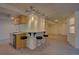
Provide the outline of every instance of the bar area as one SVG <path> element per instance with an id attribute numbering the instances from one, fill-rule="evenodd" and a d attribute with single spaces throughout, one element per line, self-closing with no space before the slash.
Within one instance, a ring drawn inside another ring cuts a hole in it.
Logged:
<path id="1" fill-rule="evenodd" d="M 28 48 L 32 50 L 42 46 L 44 46 L 47 41 L 48 35 L 45 29 L 45 17 L 39 13 L 36 13 L 34 9 L 32 7 L 31 10 L 28 15 L 17 15 L 12 17 L 12 23 L 16 28 L 16 32 L 14 32 L 10 33 L 10 44 L 16 49 L 24 48 Z"/>

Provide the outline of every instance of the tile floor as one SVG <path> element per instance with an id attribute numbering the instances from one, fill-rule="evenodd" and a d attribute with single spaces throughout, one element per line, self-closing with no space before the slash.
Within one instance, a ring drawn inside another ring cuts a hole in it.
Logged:
<path id="1" fill-rule="evenodd" d="M 62 36 L 52 36 L 52 37 L 48 39 L 48 41 L 44 47 L 41 47 L 34 50 L 29 50 L 28 48 L 20 49 L 14 49 L 11 45 L 10 46 L 6 40 L 5 43 L 0 44 L 0 55 L 78 55 L 79 53 L 79 49 L 76 49 L 74 48 L 70 45 L 69 44 L 66 40 L 66 37 Z"/>

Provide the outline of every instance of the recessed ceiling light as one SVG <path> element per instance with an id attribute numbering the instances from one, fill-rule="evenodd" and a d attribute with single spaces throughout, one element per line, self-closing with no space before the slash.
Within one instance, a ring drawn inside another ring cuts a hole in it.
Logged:
<path id="1" fill-rule="evenodd" d="M 56 22 L 58 22 L 58 19 L 55 19 L 57 20 L 53 20 Z"/>
<path id="2" fill-rule="evenodd" d="M 15 17 L 11 17 L 12 21 L 14 18 Z"/>

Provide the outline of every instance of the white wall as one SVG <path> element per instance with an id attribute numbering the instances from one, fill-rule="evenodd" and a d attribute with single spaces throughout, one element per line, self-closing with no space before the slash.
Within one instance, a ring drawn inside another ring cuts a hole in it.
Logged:
<path id="1" fill-rule="evenodd" d="M 72 16 L 69 18 L 67 24 L 68 22 L 68 27 L 67 25 L 68 28 L 68 30 L 67 33 L 68 31 L 67 38 L 68 36 L 67 41 L 75 48 L 79 48 L 79 11 L 76 11 L 73 16 Z M 69 23 L 70 25 L 69 20 L 73 20 L 72 19 L 76 20 L 73 22 L 75 23 L 70 26 L 74 26 L 75 30 L 74 28 L 74 32 L 73 33 L 71 29 L 70 31 L 70 27 Z"/>
<path id="2" fill-rule="evenodd" d="M 28 24 L 27 22 L 28 25 L 27 26 L 27 29 L 28 27 L 27 31 L 38 32 L 44 31 L 45 29 L 45 18 L 41 16 L 36 16 L 38 15 L 31 14 L 31 16 L 30 14 L 28 18 L 29 18 Z"/>
<path id="3" fill-rule="evenodd" d="M 7 39 L 9 38 L 9 33 L 16 30 L 15 29 L 14 27 L 16 27 L 12 25 L 10 21 L 10 19 L 6 18 L 2 18 L 4 19 L 0 19 L 0 40 Z"/>
<path id="4" fill-rule="evenodd" d="M 71 29 L 69 28 L 73 26 L 74 28 L 75 26 L 75 22 L 76 20 L 74 15 L 68 18 L 67 19 L 67 40 L 69 43 L 70 44 L 74 47 L 75 47 L 76 42 L 76 38 L 75 37 L 76 33 L 72 31 L 73 29 Z M 74 20 L 74 21 L 73 22 L 73 20 Z M 75 28 L 74 30 L 75 31 Z"/>
<path id="5" fill-rule="evenodd" d="M 79 11 L 77 11 L 75 12 L 76 22 L 76 39 L 75 37 L 76 41 L 76 48 L 79 48 Z"/>

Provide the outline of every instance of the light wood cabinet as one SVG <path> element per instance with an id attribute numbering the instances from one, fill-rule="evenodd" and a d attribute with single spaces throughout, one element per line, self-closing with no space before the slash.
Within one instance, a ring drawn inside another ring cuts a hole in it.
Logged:
<path id="1" fill-rule="evenodd" d="M 12 23 L 16 25 L 22 24 L 26 24 L 28 21 L 27 16 L 21 15 L 17 15 L 19 16 L 14 16 L 12 20 Z"/>
<path id="2" fill-rule="evenodd" d="M 26 48 L 27 35 L 26 33 L 11 33 L 10 36 L 11 34 L 10 38 L 11 36 L 10 41 L 10 43 L 13 47 L 17 49 L 20 48 Z"/>

